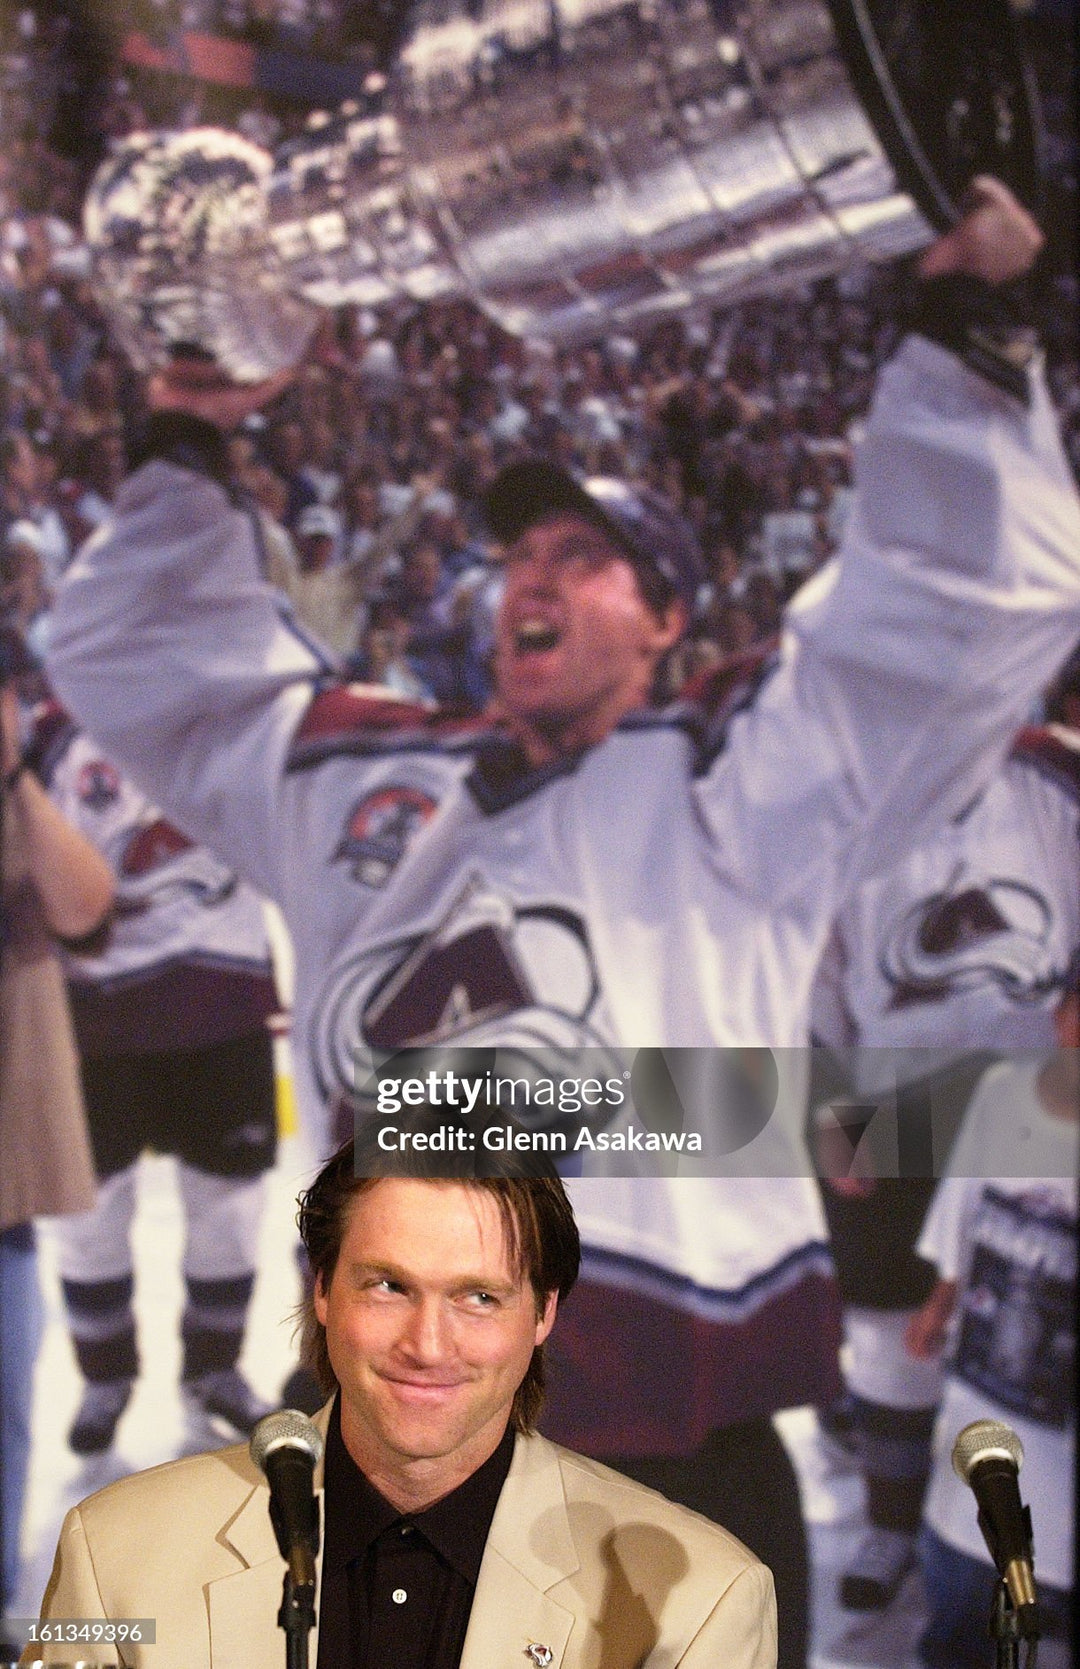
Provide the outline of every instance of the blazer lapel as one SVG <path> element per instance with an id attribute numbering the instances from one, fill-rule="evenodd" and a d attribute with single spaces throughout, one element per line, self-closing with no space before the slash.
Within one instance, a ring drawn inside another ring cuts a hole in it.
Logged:
<path id="1" fill-rule="evenodd" d="M 218 1538 L 234 1551 L 245 1568 L 208 1584 L 212 1669 L 258 1669 L 284 1661 L 285 1637 L 277 1622 L 282 1599 L 285 1565 L 280 1555 L 269 1516 L 269 1489 L 261 1482 L 253 1487 L 238 1511 L 222 1528 Z M 322 1524 L 322 1461 L 315 1471 L 316 1495 Z M 309 1659 L 313 1665 L 317 1660 L 317 1625 L 310 1634 Z M 329 1404 L 314 1420 L 325 1438 Z M 321 1535 L 316 1575 L 321 1587 L 322 1543 Z"/>
<path id="2" fill-rule="evenodd" d="M 509 1475 L 497 1505 L 478 1579 L 460 1669 L 560 1669 L 575 1619 L 573 1613 L 549 1597 L 549 1590 L 580 1567 L 566 1511 L 557 1452 L 544 1438 L 518 1438 Z M 281 1602 L 284 1568 L 270 1524 L 267 1487 L 256 1484 L 218 1536 L 237 1556 L 243 1568 L 208 1585 L 211 1640 L 211 1669 L 260 1669 L 282 1661 L 286 1643 L 276 1621 Z M 317 1628 L 310 1638 L 309 1662 L 317 1662 Z M 321 1464 L 315 1480 L 322 1511 Z M 315 1420 L 325 1432 L 328 1409 Z M 321 1585 L 322 1539 L 317 1570 Z"/>
<path id="3" fill-rule="evenodd" d="M 575 1619 L 572 1613 L 551 1599 L 489 1545 L 483 1561 L 459 1669 L 530 1669 L 530 1664 L 559 1669 Z"/>
<path id="4" fill-rule="evenodd" d="M 460 1669 L 528 1669 L 531 1664 L 560 1669 L 575 1618 L 573 1613 L 551 1598 L 548 1591 L 580 1567 L 566 1510 L 557 1453 L 543 1438 L 517 1438 L 513 1462 L 497 1506 L 479 1574 Z"/>

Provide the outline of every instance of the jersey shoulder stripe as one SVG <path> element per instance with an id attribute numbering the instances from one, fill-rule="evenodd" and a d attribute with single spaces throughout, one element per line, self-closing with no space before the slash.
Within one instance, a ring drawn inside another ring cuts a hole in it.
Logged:
<path id="1" fill-rule="evenodd" d="M 474 752 L 491 728 L 482 717 L 453 715 L 436 708 L 381 693 L 375 685 L 334 685 L 317 690 L 290 745 L 286 768 L 291 771 L 308 768 L 339 756 L 372 756 L 400 752 L 428 752 L 457 755 Z"/>
<path id="2" fill-rule="evenodd" d="M 694 777 L 700 778 L 709 771 L 726 746 L 730 726 L 736 717 L 753 706 L 765 684 L 779 665 L 779 640 L 770 637 L 744 652 L 729 656 L 717 667 L 692 680 L 684 690 L 675 710 L 684 713 L 683 722 L 695 745 Z"/>
<path id="3" fill-rule="evenodd" d="M 653 731 L 660 729 L 677 729 L 689 738 L 694 750 L 694 776 L 703 774 L 723 749 L 729 724 L 736 715 L 752 705 L 764 683 L 777 664 L 777 641 L 769 639 L 751 650 L 728 657 L 717 667 L 695 676 L 682 689 L 676 699 L 661 707 L 637 709 L 621 719 L 617 727 L 620 732 Z"/>
<path id="4" fill-rule="evenodd" d="M 1033 768 L 1063 789 L 1080 804 L 1080 733 L 1062 725 L 1053 724 L 1042 726 L 1027 726 L 1017 734 L 1010 755 L 1011 759 Z"/>

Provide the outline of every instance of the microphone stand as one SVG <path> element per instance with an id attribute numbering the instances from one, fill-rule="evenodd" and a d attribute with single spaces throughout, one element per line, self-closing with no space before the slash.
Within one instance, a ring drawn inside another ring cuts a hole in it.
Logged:
<path id="1" fill-rule="evenodd" d="M 1020 1669 L 1020 1635 L 1017 1615 L 1013 1607 L 1004 1578 L 1000 1579 L 996 1585 L 989 1624 L 989 1632 L 995 1643 L 995 1669 Z"/>
<path id="2" fill-rule="evenodd" d="M 1014 1606 L 1004 1574 L 995 1587 L 988 1632 L 995 1643 L 996 1660 L 995 1669 L 1019 1669 L 1021 1638 L 1027 1641 L 1026 1669 L 1035 1669 L 1038 1639 L 1041 1633 L 1037 1603 L 1025 1604 L 1019 1610 Z M 979 1523 L 996 1566 L 1001 1571 L 1002 1563 L 996 1537 L 985 1514 L 979 1511 Z M 1030 1507 L 1022 1508 L 1028 1567 L 1033 1567 L 1034 1559 Z"/>
<path id="3" fill-rule="evenodd" d="M 286 1669 L 308 1669 L 309 1633 L 315 1623 L 315 1582 L 295 1581 L 292 1568 L 288 1568 L 284 1578 L 282 1604 L 276 1621 L 286 1634 Z"/>
<path id="4" fill-rule="evenodd" d="M 322 1436 L 304 1416 L 291 1409 L 265 1416 L 253 1433 L 250 1452 L 255 1463 L 265 1474 L 270 1485 L 269 1515 L 279 1550 L 286 1564 L 282 1600 L 276 1621 L 286 1635 L 286 1669 L 309 1669 L 309 1635 L 316 1622 L 316 1563 L 321 1537 L 319 1506 L 312 1493 L 313 1467 L 322 1454 Z"/>

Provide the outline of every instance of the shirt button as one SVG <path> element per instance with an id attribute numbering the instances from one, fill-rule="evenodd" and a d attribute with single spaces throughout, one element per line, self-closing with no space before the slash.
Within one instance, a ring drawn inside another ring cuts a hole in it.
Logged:
<path id="1" fill-rule="evenodd" d="M 400 1605 L 405 1603 L 407 1598 L 407 1591 L 401 1588 L 396 1588 L 392 1593 L 391 1597 L 394 1603 Z"/>

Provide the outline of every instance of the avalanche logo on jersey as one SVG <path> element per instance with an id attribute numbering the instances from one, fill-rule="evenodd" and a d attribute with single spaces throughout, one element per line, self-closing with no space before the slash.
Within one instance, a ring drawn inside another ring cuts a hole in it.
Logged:
<path id="1" fill-rule="evenodd" d="M 418 789 L 404 785 L 391 785 L 370 794 L 356 803 L 349 813 L 341 838 L 333 854 L 333 860 L 348 863 L 354 880 L 372 887 L 382 887 L 396 868 L 413 836 L 430 820 L 437 808 L 436 801 Z"/>
<path id="2" fill-rule="evenodd" d="M 947 887 L 912 906 L 898 921 L 880 959 L 881 972 L 893 989 L 889 1007 L 894 1010 L 913 1004 L 940 1001 L 952 994 L 995 983 L 1017 1004 L 1037 1002 L 1063 982 L 1064 970 L 1056 965 L 1050 945 L 1053 917 L 1049 902 L 1034 886 L 998 877 L 961 886 L 955 876 Z"/>
<path id="3" fill-rule="evenodd" d="M 121 781 L 118 771 L 111 763 L 102 759 L 94 759 L 83 764 L 79 770 L 76 787 L 78 801 L 96 812 L 102 812 L 117 801 L 120 793 Z"/>
<path id="4" fill-rule="evenodd" d="M 533 1071 L 545 1077 L 574 1076 L 576 1051 L 603 1049 L 605 1065 L 590 1066 L 590 1075 L 618 1077 L 623 1061 L 606 1046 L 610 1034 L 589 939 L 580 917 L 557 905 L 517 906 L 474 874 L 437 927 L 425 934 L 392 941 L 364 952 L 335 971 L 316 1004 L 312 1053 L 315 1079 L 327 1100 L 353 1100 L 374 1055 L 422 1046 L 497 1047 L 499 1074 L 522 1077 Z M 607 1123 L 611 1108 L 597 1109 Z"/>
<path id="5" fill-rule="evenodd" d="M 136 829 L 125 845 L 119 866 L 118 912 L 129 915 L 139 914 L 152 907 L 168 902 L 170 895 L 192 895 L 203 907 L 212 908 L 234 896 L 238 883 L 236 875 L 204 849 L 196 846 L 162 817 Z"/>

